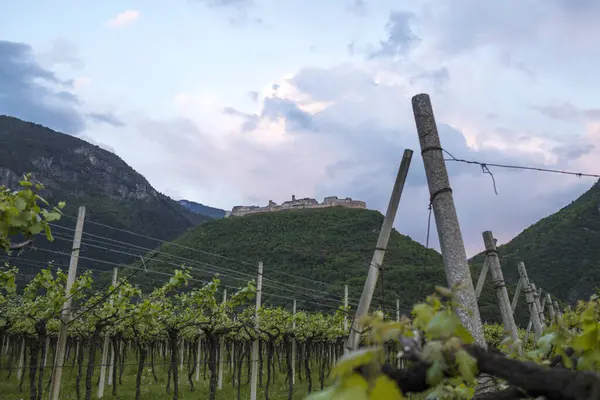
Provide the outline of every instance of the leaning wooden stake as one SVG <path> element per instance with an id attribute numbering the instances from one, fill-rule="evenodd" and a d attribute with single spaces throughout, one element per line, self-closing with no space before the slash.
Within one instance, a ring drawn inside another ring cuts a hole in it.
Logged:
<path id="1" fill-rule="evenodd" d="M 380 269 L 381 269 L 395 217 L 412 158 L 413 150 L 405 149 L 392 191 L 383 223 L 381 228 L 376 246 L 371 262 L 367 278 L 364 285 L 363 290 L 357 309 L 356 313 L 351 325 L 349 335 L 345 345 L 346 349 L 351 351 L 357 349 L 360 339 L 362 325 L 361 320 L 368 312 L 372 298 L 377 282 Z"/>

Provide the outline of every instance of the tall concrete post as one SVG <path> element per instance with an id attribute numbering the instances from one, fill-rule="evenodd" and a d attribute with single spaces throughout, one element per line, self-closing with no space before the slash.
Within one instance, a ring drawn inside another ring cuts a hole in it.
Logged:
<path id="1" fill-rule="evenodd" d="M 511 307 L 511 304 L 501 268 L 496 247 L 496 242 L 491 231 L 486 231 L 482 234 L 485 246 L 487 258 L 487 263 L 490 269 L 497 298 L 500 309 L 505 331 L 509 333 L 512 339 L 516 342 L 518 339 L 518 332 Z"/>
<path id="2" fill-rule="evenodd" d="M 86 210 L 84 206 L 80 206 L 78 211 L 78 215 L 76 224 L 68 273 L 65 291 L 66 299 L 62 312 L 61 318 L 61 322 L 52 373 L 49 400 L 60 400 L 60 390 L 63 366 L 65 358 L 66 345 L 68 334 L 68 326 L 71 316 L 71 305 L 72 301 L 71 294 L 71 290 L 76 278 L 79 255 Z"/>
<path id="3" fill-rule="evenodd" d="M 477 343 L 485 348 L 487 347 L 483 332 L 483 328 L 466 254 L 465 248 L 458 220 L 439 136 L 430 99 L 427 94 L 418 94 L 412 98 L 412 105 L 423 158 L 436 225 L 448 284 L 451 287 L 457 287 L 456 296 L 458 302 L 463 308 L 456 311 L 463 325 L 471 334 Z"/>
<path id="4" fill-rule="evenodd" d="M 355 350 L 359 345 L 362 326 L 361 320 L 368 312 L 372 298 L 377 282 L 380 269 L 381 269 L 387 246 L 402 193 L 412 158 L 413 151 L 409 149 L 405 149 L 392 191 L 383 223 L 379 235 L 363 290 L 350 330 L 348 338 L 345 346 L 346 350 Z"/>
<path id="5" fill-rule="evenodd" d="M 482 323 L 472 279 L 469 268 L 464 244 L 458 220 L 439 136 L 429 95 L 425 94 L 419 94 L 412 97 L 412 106 L 425 170 L 429 188 L 431 205 L 433 209 L 448 285 L 455 290 L 455 298 L 460 306 L 456 312 L 462 324 L 471 334 L 476 343 L 482 347 L 487 348 Z M 490 376 L 481 373 L 478 379 L 478 385 L 475 392 L 475 396 L 495 390 L 496 385 Z"/>

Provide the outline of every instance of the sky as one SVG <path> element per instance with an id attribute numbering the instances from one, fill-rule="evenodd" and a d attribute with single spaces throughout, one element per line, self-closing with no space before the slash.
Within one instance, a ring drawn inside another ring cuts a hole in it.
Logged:
<path id="1" fill-rule="evenodd" d="M 600 58 L 600 2 L 589 0 L 415 0 L 408 2 L 385 0 L 165 0 L 83 2 L 71 0 L 25 0 L 5 3 L 0 18 L 0 113 L 19 117 L 83 139 L 118 154 L 158 190 L 176 199 L 186 199 L 225 209 L 238 205 L 266 205 L 270 199 L 279 203 L 295 197 L 350 197 L 366 201 L 369 208 L 385 212 L 403 151 L 407 148 L 415 151 L 394 227 L 425 244 L 428 220 L 429 195 L 410 99 L 417 93 L 430 94 L 443 148 L 456 158 L 491 163 L 540 167 L 599 174 L 600 108 L 597 80 Z M 570 203 L 594 184 L 596 179 L 490 167 L 495 183 L 478 165 L 448 162 L 450 181 L 467 253 L 473 255 L 484 248 L 481 233 L 490 229 L 501 244 L 509 240 L 531 224 Z M 433 219 L 430 246 L 439 248 Z"/>

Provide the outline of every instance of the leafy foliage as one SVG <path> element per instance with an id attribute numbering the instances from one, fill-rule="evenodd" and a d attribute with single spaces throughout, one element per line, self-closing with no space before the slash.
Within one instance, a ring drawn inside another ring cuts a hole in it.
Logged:
<path id="1" fill-rule="evenodd" d="M 38 183 L 34 184 L 31 180 L 31 174 L 26 174 L 20 182 L 21 190 L 16 191 L 12 191 L 4 186 L 0 186 L 0 246 L 8 253 L 13 249 L 18 249 L 23 247 L 41 232 L 45 232 L 48 241 L 54 241 L 48 223 L 59 220 L 61 216 L 61 209 L 65 207 L 65 202 L 60 202 L 58 206 L 49 210 L 43 206 L 49 206 L 49 203 L 36 192 L 45 189 L 43 185 Z M 27 241 L 22 244 L 11 243 L 11 238 L 21 234 Z"/>

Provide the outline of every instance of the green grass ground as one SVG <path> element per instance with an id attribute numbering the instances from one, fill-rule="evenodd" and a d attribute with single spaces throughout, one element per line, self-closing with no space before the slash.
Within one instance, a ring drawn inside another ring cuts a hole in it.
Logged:
<path id="1" fill-rule="evenodd" d="M 167 368 L 158 364 L 155 368 L 158 379 L 158 383 L 155 383 L 149 366 L 145 368 L 142 378 L 141 391 L 141 400 L 172 399 L 172 383 L 170 395 L 166 393 Z M 11 377 L 7 379 L 8 372 L 4 366 L 0 372 L 0 400 L 29 400 L 29 371 L 27 368 L 22 392 L 18 391 L 19 382 L 16 376 L 17 371 L 14 367 Z M 203 379 L 202 369 L 199 382 L 194 380 L 195 392 L 191 391 L 187 376 L 187 367 L 180 370 L 179 383 L 179 400 L 204 399 L 208 398 L 209 374 L 207 370 L 207 380 Z M 123 384 L 118 386 L 117 397 L 112 396 L 112 386 L 106 386 L 104 399 L 112 400 L 135 399 L 135 385 L 137 366 L 133 365 L 126 365 L 122 378 Z M 61 395 L 61 400 L 77 400 L 75 389 L 77 373 L 77 368 L 71 368 L 70 362 L 63 372 Z M 287 399 L 288 388 L 284 374 L 277 373 L 274 384 L 270 388 L 270 400 Z M 227 368 L 224 374 L 223 389 L 217 391 L 217 399 L 237 399 L 237 386 L 233 386 L 231 373 Z M 306 382 L 299 382 L 296 377 L 293 400 L 304 399 L 308 393 L 308 387 Z M 247 370 L 244 365 L 242 374 L 241 399 L 250 399 L 250 387 L 246 383 Z M 97 384 L 100 371 L 97 367 L 93 379 L 92 399 L 97 399 Z M 318 371 L 315 364 L 312 376 L 313 382 L 313 390 L 319 390 Z M 85 394 L 85 382 L 83 378 L 80 385 L 82 400 Z M 50 367 L 45 370 L 44 389 L 49 379 Z M 258 392 L 258 399 L 264 399 L 264 386 Z M 266 381 L 266 368 L 263 372 L 263 386 Z M 326 380 L 325 385 L 332 383 L 331 378 Z M 42 399 L 48 398 L 45 390 Z"/>

